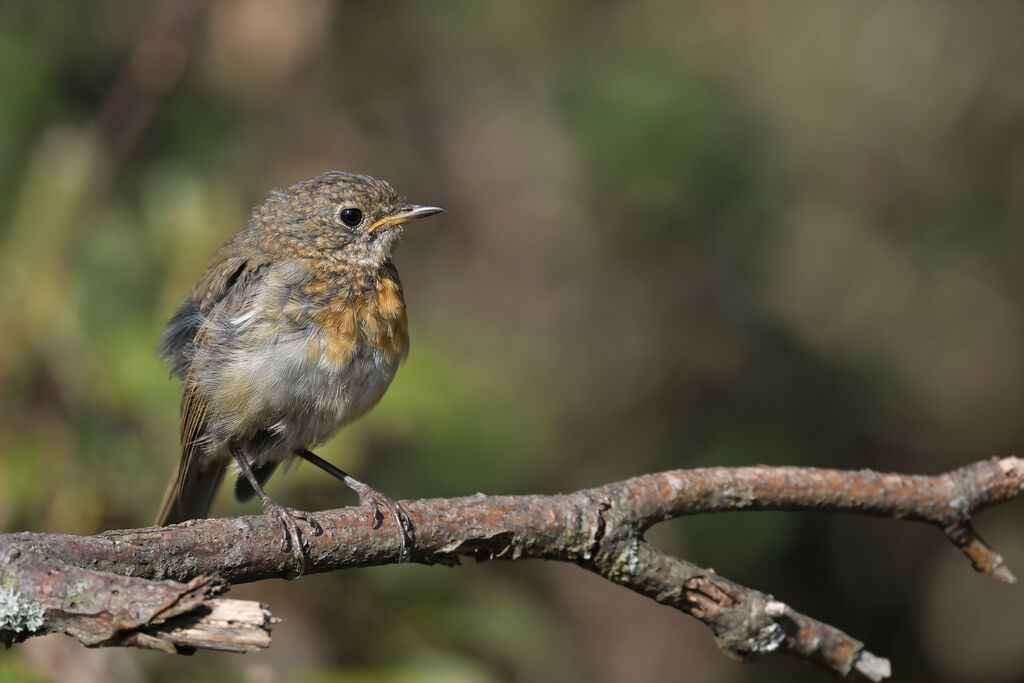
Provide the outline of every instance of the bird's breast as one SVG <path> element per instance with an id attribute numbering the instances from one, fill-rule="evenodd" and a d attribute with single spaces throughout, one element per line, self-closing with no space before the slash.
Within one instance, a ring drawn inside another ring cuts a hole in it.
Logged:
<path id="1" fill-rule="evenodd" d="M 308 370 L 303 379 L 308 391 L 316 397 L 316 403 L 325 415 L 334 414 L 340 426 L 357 418 L 376 404 L 389 386 L 400 363 L 407 355 L 409 343 L 407 316 L 400 287 L 397 281 L 387 277 L 380 277 L 373 287 L 352 296 L 323 300 L 311 310 L 305 349 Z"/>
<path id="2" fill-rule="evenodd" d="M 273 458 L 286 455 L 295 448 L 315 445 L 374 406 L 383 397 L 408 349 L 408 332 L 405 308 L 398 280 L 382 276 L 356 292 L 339 290 L 338 279 L 306 278 L 301 285 L 289 285 L 273 280 L 243 312 L 207 326 L 216 343 L 202 345 L 193 361 L 198 369 L 197 380 L 207 397 L 214 442 L 268 431 L 281 437 Z"/>
<path id="3" fill-rule="evenodd" d="M 309 341 L 309 353 L 319 361 L 343 367 L 359 356 L 377 355 L 385 363 L 397 363 L 404 359 L 408 351 L 409 340 L 407 315 L 399 284 L 391 279 L 383 276 L 373 290 L 356 296 L 351 299 L 326 302 L 313 312 L 313 332 Z"/>

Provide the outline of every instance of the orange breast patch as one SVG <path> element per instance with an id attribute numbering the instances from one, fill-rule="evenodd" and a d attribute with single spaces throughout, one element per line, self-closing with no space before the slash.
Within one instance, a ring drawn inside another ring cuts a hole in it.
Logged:
<path id="1" fill-rule="evenodd" d="M 384 354 L 391 358 L 404 358 L 408 350 L 409 337 L 407 316 L 404 301 L 398 283 L 384 276 L 378 283 L 375 298 L 375 313 L 366 317 L 375 318 L 373 327 L 380 347 Z"/>
<path id="2" fill-rule="evenodd" d="M 315 338 L 310 342 L 310 354 L 313 359 L 324 353 L 336 364 L 346 363 L 357 351 L 370 352 L 377 348 L 387 357 L 395 359 L 403 358 L 408 350 L 408 322 L 403 299 L 397 283 L 387 278 L 382 278 L 374 291 L 358 297 L 353 301 L 327 305 L 314 316 L 322 329 L 321 342 Z"/>

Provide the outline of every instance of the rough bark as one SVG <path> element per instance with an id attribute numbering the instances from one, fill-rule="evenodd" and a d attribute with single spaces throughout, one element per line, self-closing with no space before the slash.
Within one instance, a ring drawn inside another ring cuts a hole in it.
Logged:
<path id="1" fill-rule="evenodd" d="M 1024 461 L 1011 457 L 981 461 L 960 469 L 933 476 L 788 467 L 707 468 L 661 472 L 563 495 L 477 496 L 402 502 L 415 531 L 406 556 L 394 522 L 355 507 L 314 513 L 324 532 L 304 534 L 310 573 L 407 561 L 456 564 L 462 556 L 485 560 L 536 558 L 571 562 L 705 622 L 724 651 L 742 660 L 777 651 L 799 656 L 844 675 L 853 673 L 877 681 L 889 676 L 889 662 L 868 652 L 863 644 L 835 628 L 798 613 L 783 602 L 656 549 L 644 541 L 644 532 L 659 521 L 688 515 L 735 510 L 812 510 L 859 513 L 925 522 L 939 528 L 968 558 L 977 570 L 1010 584 L 1016 580 L 1000 556 L 975 533 L 969 522 L 979 509 L 1018 497 L 1024 487 Z M 9 642 L 47 631 L 65 631 L 88 645 L 131 645 L 181 651 L 202 647 L 242 651 L 268 645 L 271 616 L 256 605 L 232 605 L 248 616 L 234 633 L 215 596 L 227 584 L 290 576 L 294 568 L 280 525 L 263 516 L 193 521 L 171 527 L 110 531 L 88 537 L 25 533 L 0 536 L 0 636 Z M 205 616 L 211 633 L 205 640 L 194 633 Z M 82 603 L 83 586 L 88 586 L 89 603 Z"/>

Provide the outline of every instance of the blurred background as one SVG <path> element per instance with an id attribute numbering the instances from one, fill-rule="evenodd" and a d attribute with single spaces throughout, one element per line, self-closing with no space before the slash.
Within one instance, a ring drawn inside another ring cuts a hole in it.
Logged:
<path id="1" fill-rule="evenodd" d="M 1 4 L 0 17 L 0 529 L 84 534 L 151 524 L 176 459 L 179 388 L 152 350 L 163 325 L 219 244 L 243 226 L 249 209 L 269 191 L 333 168 L 385 177 L 412 200 L 445 205 L 445 216 L 410 228 L 396 258 L 407 293 L 413 342 L 409 359 L 377 410 L 323 447 L 320 453 L 396 498 L 569 491 L 668 468 L 761 463 L 936 472 L 1022 447 L 1024 396 L 1024 4 L 1017 2 L 540 2 L 257 0 Z M 823 671 L 783 656 L 744 666 L 724 658 L 699 623 L 568 565 L 496 562 L 459 568 L 396 566 L 239 586 L 234 596 L 267 601 L 281 622 L 270 651 L 244 656 L 202 653 L 188 659 L 125 650 L 89 651 L 62 635 L 36 640 L 0 654 L 0 681 L 246 681 L 250 682 L 739 681 L 833 680 Z M 894 663 L 899 680 L 1003 681 L 1024 680 L 1024 591 L 979 576 L 937 531 L 919 525 L 838 515 L 734 513 L 673 521 L 652 530 L 653 542 L 846 630 Z M 314 468 L 298 467 L 268 486 L 277 501 L 311 510 L 355 503 L 353 495 Z M 984 513 L 978 527 L 1020 574 L 1024 569 L 1019 504 Z M 215 515 L 257 513 L 222 492 Z"/>

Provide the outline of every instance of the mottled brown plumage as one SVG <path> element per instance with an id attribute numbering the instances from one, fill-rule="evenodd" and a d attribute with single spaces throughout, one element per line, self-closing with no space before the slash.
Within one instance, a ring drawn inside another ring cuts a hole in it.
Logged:
<path id="1" fill-rule="evenodd" d="M 241 467 L 235 494 L 241 501 L 258 494 L 266 512 L 280 519 L 302 570 L 305 559 L 295 518 L 317 524 L 305 513 L 278 506 L 263 492 L 262 485 L 280 463 L 296 454 L 338 475 L 370 504 L 383 503 L 403 525 L 401 512 L 395 502 L 327 464 L 308 450 L 371 408 L 383 395 L 408 349 L 407 320 L 401 284 L 390 254 L 400 239 L 404 222 L 440 212 L 440 207 L 407 204 L 385 181 L 334 171 L 272 193 L 253 210 L 246 228 L 216 251 L 204 274 L 185 298 L 160 340 L 159 352 L 183 383 L 180 462 L 157 519 L 160 525 L 205 516 L 227 465 L 233 460 Z"/>

